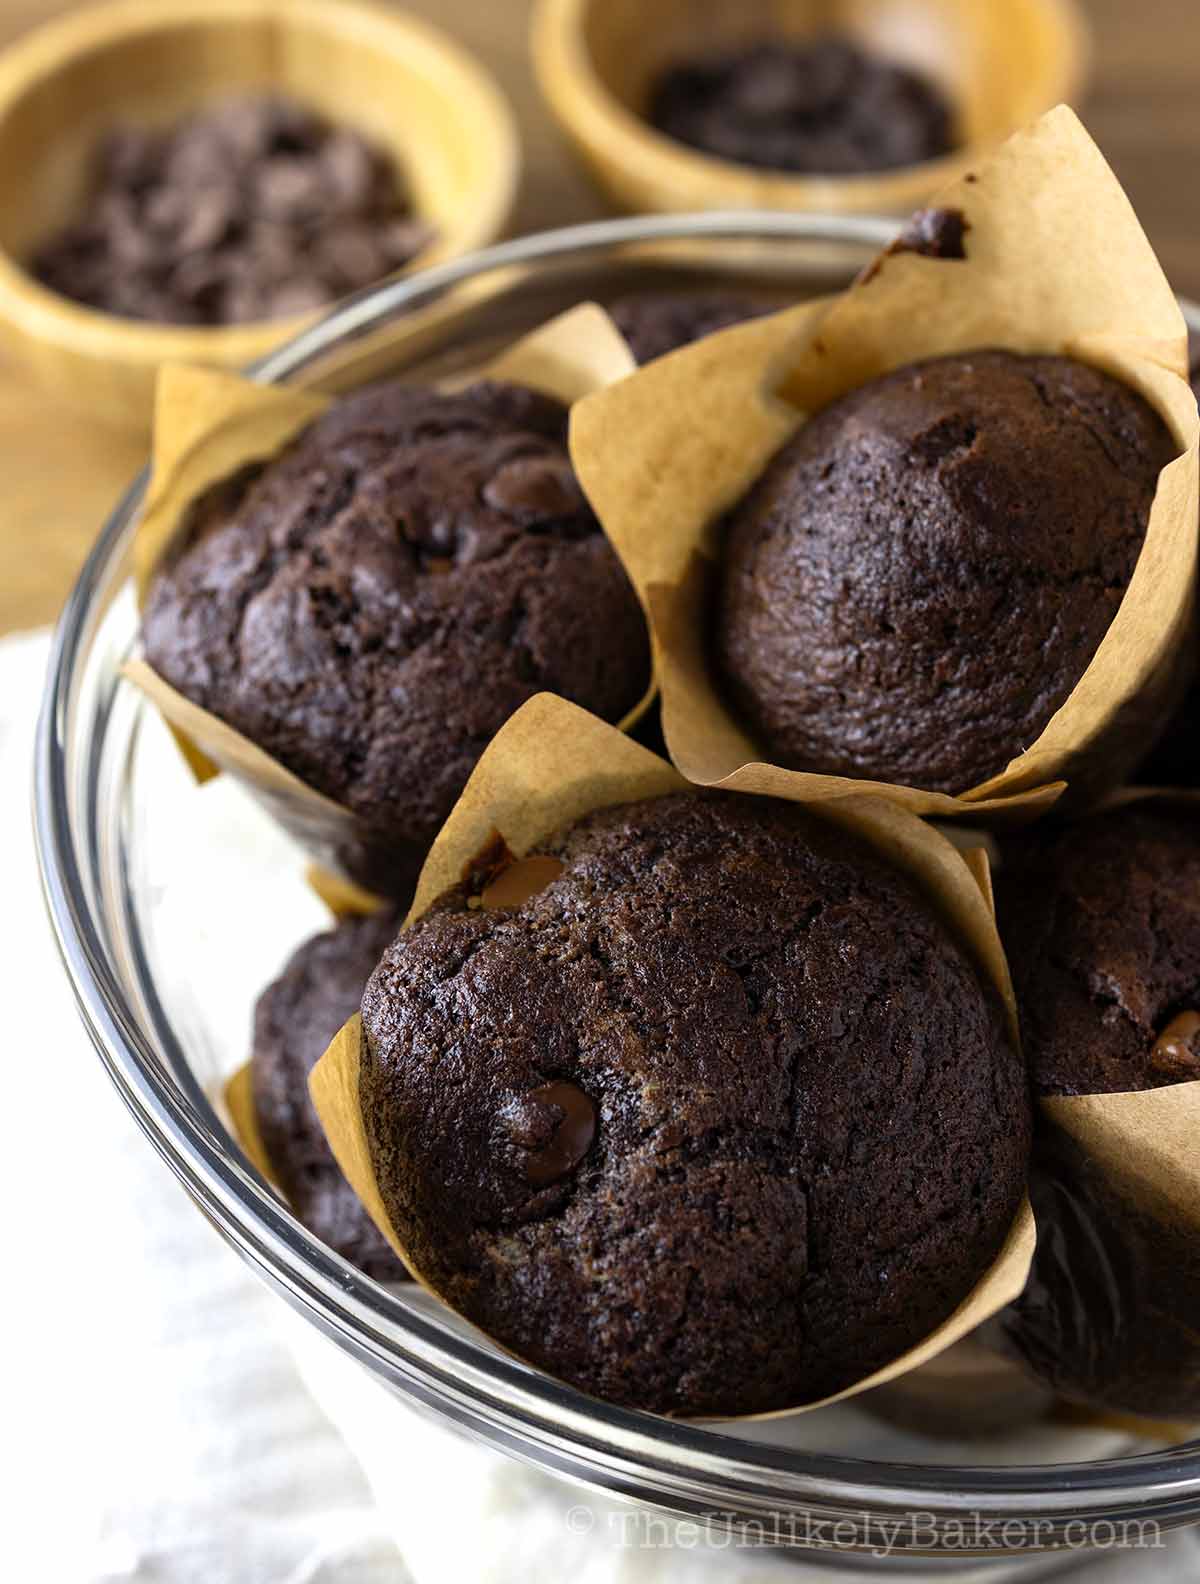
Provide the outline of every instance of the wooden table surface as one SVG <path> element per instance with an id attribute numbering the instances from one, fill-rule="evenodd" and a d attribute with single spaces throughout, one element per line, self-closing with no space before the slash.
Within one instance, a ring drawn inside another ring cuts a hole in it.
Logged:
<path id="1" fill-rule="evenodd" d="M 1180 291 L 1200 296 L 1200 185 L 1195 174 L 1200 142 L 1200 4 L 1188 0 L 1082 0 L 1095 32 L 1094 70 L 1080 110 L 1122 179 L 1169 275 Z M 0 366 L 0 566 L 0 633 L 52 620 L 88 544 L 108 509 L 142 460 L 143 444 L 130 436 L 88 426 L 44 401 L 15 368 Z M 525 42 L 530 0 L 413 0 L 408 9 L 427 15 L 479 54 L 499 78 L 517 111 L 524 148 L 525 181 L 512 226 L 519 232 L 597 216 L 600 206 L 559 141 L 537 95 L 527 59 Z M 69 0 L 0 0 L 0 45 L 48 16 L 73 8 Z"/>

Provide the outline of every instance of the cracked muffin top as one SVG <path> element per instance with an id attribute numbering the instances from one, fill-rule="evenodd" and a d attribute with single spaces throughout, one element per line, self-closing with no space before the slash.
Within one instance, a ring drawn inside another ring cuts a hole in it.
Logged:
<path id="1" fill-rule="evenodd" d="M 717 603 L 714 657 L 732 703 L 777 763 L 960 794 L 996 774 L 1033 743 L 1079 681 L 1116 614 L 1142 547 L 1159 473 L 1176 452 L 1165 424 L 1140 395 L 1107 374 L 1070 359 L 990 350 L 903 367 L 841 397 L 802 426 L 727 519 L 724 572 Z"/>
<path id="2" fill-rule="evenodd" d="M 360 1095 L 376 1173 L 388 1212 L 417 1267 L 453 1306 L 512 1351 L 594 1395 L 645 1409 L 702 1416 L 790 1407 L 834 1393 L 903 1353 L 952 1312 L 998 1253 L 1023 1193 L 1030 1124 L 1026 1077 L 997 1000 L 930 903 L 863 843 L 793 806 L 760 799 L 694 791 L 594 812 L 485 885 L 470 873 L 388 948 L 364 995 Z"/>
<path id="3" fill-rule="evenodd" d="M 366 881 L 401 896 L 410 892 L 425 853 L 490 738 L 519 706 L 540 690 L 552 691 L 614 722 L 639 702 L 648 681 L 648 641 L 635 594 L 577 485 L 566 451 L 567 409 L 548 396 L 510 384 L 481 382 L 452 394 L 396 383 L 374 386 L 336 404 L 274 461 L 244 471 L 204 497 L 150 590 L 142 623 L 146 658 L 168 684 L 245 735 L 311 786 L 354 811 L 390 865 Z"/>
<path id="4" fill-rule="evenodd" d="M 363 990 L 384 949 L 401 928 L 402 914 L 389 907 L 367 917 L 349 917 L 304 942 L 257 1000 L 254 1016 L 251 1075 L 254 1104 L 262 1140 L 275 1175 L 298 1219 L 326 1244 L 378 1281 L 405 1281 L 408 1275 L 337 1166 L 309 1095 L 308 1076 L 341 1026 L 358 1010 Z"/>
<path id="5" fill-rule="evenodd" d="M 1135 804 L 1006 842 L 996 884 L 998 915 L 1020 1008 L 1023 1041 L 1036 1092 L 1049 1096 L 1133 1092 L 1200 1078 L 1200 818 L 1185 806 L 1155 801 Z"/>

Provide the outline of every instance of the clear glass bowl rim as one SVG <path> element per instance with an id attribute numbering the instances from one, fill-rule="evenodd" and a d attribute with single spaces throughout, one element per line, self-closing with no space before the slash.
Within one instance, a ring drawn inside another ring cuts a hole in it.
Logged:
<path id="1" fill-rule="evenodd" d="M 91 884 L 97 852 L 96 766 L 79 763 L 72 729 L 100 590 L 137 514 L 146 474 L 123 496 L 95 543 L 55 630 L 36 749 L 34 799 L 35 831 L 47 908 L 85 1028 L 116 1087 L 146 1135 L 219 1231 L 290 1304 L 399 1393 L 495 1446 L 555 1473 L 680 1514 L 703 1514 L 716 1530 L 768 1524 L 787 1541 L 815 1521 L 839 1521 L 839 1550 L 873 1550 L 889 1540 L 884 1525 L 914 1511 L 929 1519 L 919 1544 L 897 1546 L 926 1556 L 945 1547 L 957 1557 L 1013 1554 L 989 1542 L 963 1546 L 964 1516 L 1034 1525 L 1033 1550 L 1067 1546 L 1079 1524 L 1152 1520 L 1165 1528 L 1200 1520 L 1200 1444 L 1098 1462 L 1001 1468 L 893 1464 L 787 1450 L 600 1403 L 413 1312 L 311 1237 L 244 1166 L 202 1095 L 184 1093 L 171 1080 L 122 988 Z M 527 236 L 359 294 L 251 367 L 256 378 L 273 383 L 296 375 L 333 347 L 492 273 L 621 258 L 635 245 L 702 240 L 880 246 L 896 234 L 896 220 L 746 211 L 603 221 Z M 1200 328 L 1200 307 L 1183 304 L 1191 328 Z"/>

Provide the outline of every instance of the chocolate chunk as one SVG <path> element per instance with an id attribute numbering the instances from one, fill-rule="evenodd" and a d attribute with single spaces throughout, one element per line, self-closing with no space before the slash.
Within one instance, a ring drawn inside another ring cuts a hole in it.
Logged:
<path id="1" fill-rule="evenodd" d="M 596 1129 L 596 1109 L 585 1093 L 572 1083 L 556 1079 L 536 1088 L 510 1104 L 503 1113 L 503 1120 L 509 1136 L 522 1152 L 521 1167 L 528 1181 L 535 1186 L 545 1186 L 558 1180 L 576 1167 L 590 1148 Z"/>
<path id="2" fill-rule="evenodd" d="M 97 149 L 93 190 L 79 219 L 43 244 L 32 260 L 33 272 L 45 285 L 87 305 L 128 317 L 175 323 L 220 324 L 289 316 L 316 310 L 406 264 L 432 240 L 432 226 L 410 214 L 395 171 L 382 153 L 350 129 L 332 127 L 299 105 L 270 95 L 223 101 L 178 123 L 166 132 L 119 126 L 106 135 Z"/>
<path id="3" fill-rule="evenodd" d="M 567 457 L 549 454 L 519 457 L 504 464 L 485 484 L 482 493 L 485 504 L 524 525 L 565 518 L 579 511 L 584 505 L 583 495 Z"/>
<path id="4" fill-rule="evenodd" d="M 1168 1081 L 1200 1078 L 1200 1014 L 1189 1009 L 1177 1015 L 1158 1036 L 1150 1054 L 1150 1065 L 1155 1072 L 1162 1073 Z"/>

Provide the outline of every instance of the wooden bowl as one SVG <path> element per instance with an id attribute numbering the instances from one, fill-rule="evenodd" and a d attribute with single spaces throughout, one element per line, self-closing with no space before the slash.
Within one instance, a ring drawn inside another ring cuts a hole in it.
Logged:
<path id="1" fill-rule="evenodd" d="M 238 368 L 295 334 L 316 315 L 224 327 L 175 327 L 125 319 L 76 304 L 38 284 L 22 267 L 38 243 L 80 212 L 97 137 L 118 121 L 164 126 L 223 94 L 269 89 L 287 92 L 332 120 L 360 131 L 394 156 L 418 211 L 436 227 L 436 240 L 413 261 L 420 268 L 467 252 L 497 237 L 507 221 L 519 173 L 519 151 L 512 117 L 499 90 L 473 60 L 434 29 L 401 13 L 359 0 L 109 0 L 39 29 L 0 57 L 0 337 L 43 384 L 69 402 L 106 419 L 145 428 L 149 422 L 155 373 L 162 362 L 176 359 Z"/>
<path id="2" fill-rule="evenodd" d="M 539 83 L 549 106 L 599 186 L 618 209 L 637 212 L 756 207 L 834 213 L 907 213 L 977 160 L 981 152 L 1079 90 L 1087 59 L 1087 31 L 1074 0 L 736 0 L 538 0 L 530 39 Z M 846 177 L 792 176 L 727 161 L 695 151 L 655 130 L 641 117 L 652 83 L 665 66 L 687 56 L 781 34 L 798 39 L 829 30 L 851 35 L 872 51 L 920 69 L 944 89 L 956 109 L 961 147 L 947 157 L 892 171 Z"/>

